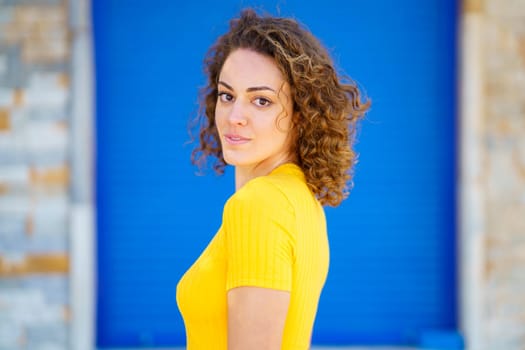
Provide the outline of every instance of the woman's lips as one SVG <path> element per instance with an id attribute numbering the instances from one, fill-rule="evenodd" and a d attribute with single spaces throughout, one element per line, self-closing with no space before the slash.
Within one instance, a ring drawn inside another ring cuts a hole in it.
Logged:
<path id="1" fill-rule="evenodd" d="M 233 134 L 225 134 L 224 137 L 227 143 L 233 145 L 239 145 L 244 144 L 250 141 L 250 139 L 239 135 Z"/>

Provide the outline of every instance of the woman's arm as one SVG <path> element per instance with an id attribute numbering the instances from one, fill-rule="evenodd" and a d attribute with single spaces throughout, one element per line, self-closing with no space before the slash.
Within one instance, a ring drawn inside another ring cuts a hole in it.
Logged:
<path id="1" fill-rule="evenodd" d="M 227 295 L 228 311 L 228 350 L 281 350 L 282 339 L 288 308 L 290 301 L 290 293 L 286 291 L 256 287 L 239 287 L 229 290 Z"/>

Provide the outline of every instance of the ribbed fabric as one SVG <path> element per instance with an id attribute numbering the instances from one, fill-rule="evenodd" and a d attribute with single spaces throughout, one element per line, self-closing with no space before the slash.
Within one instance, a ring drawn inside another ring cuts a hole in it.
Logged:
<path id="1" fill-rule="evenodd" d="M 291 295 L 290 304 L 285 326 L 282 349 L 291 350 L 305 350 L 309 348 L 311 335 L 319 298 L 328 271 L 329 253 L 324 210 L 308 188 L 300 168 L 293 164 L 283 164 L 268 175 L 255 178 L 247 183 L 228 200 L 224 208 L 222 225 L 208 246 L 190 269 L 184 274 L 177 287 L 177 302 L 185 323 L 188 350 L 227 349 L 227 290 L 242 286 L 254 286 L 289 291 Z"/>

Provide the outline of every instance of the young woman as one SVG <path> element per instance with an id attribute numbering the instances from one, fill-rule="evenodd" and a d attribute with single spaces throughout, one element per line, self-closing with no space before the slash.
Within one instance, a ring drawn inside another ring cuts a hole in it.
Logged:
<path id="1" fill-rule="evenodd" d="M 323 205 L 337 206 L 346 196 L 355 157 L 352 147 L 356 122 L 368 108 L 369 103 L 362 103 L 357 87 L 339 77 L 328 54 L 316 38 L 292 19 L 257 15 L 253 10 L 247 9 L 231 21 L 229 32 L 219 37 L 204 61 L 209 83 L 202 96 L 202 124 L 199 147 L 194 151 L 194 163 L 203 162 L 209 156 L 216 157 L 215 169 L 221 174 L 227 164 L 235 167 L 235 192 L 225 204 L 222 225 L 203 253 L 181 279 L 177 287 L 177 301 L 185 323 L 188 350 L 230 349 L 308 349 L 319 298 L 327 275 L 329 260 L 329 251 Z"/>

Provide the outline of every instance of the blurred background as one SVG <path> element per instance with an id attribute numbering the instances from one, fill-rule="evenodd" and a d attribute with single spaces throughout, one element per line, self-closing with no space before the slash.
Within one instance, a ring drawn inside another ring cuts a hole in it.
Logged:
<path id="1" fill-rule="evenodd" d="M 234 189 L 231 168 L 220 178 L 209 172 L 199 177 L 190 162 L 188 120 L 196 115 L 198 91 L 205 83 L 201 62 L 209 46 L 228 28 L 228 21 L 247 5 L 271 14 L 294 17 L 312 31 L 329 50 L 340 71 L 354 79 L 373 105 L 360 127 L 356 147 L 360 154 L 351 195 L 339 208 L 326 208 L 331 249 L 330 273 L 321 298 L 312 340 L 314 348 L 524 350 L 525 346 L 525 2 L 518 0 L 334 1 L 264 0 L 254 1 L 73 0 L 0 0 L 0 349 L 86 350 L 91 349 L 184 348 L 184 327 L 175 302 L 175 286 L 182 275 L 201 252 L 220 225 L 222 206 Z"/>

